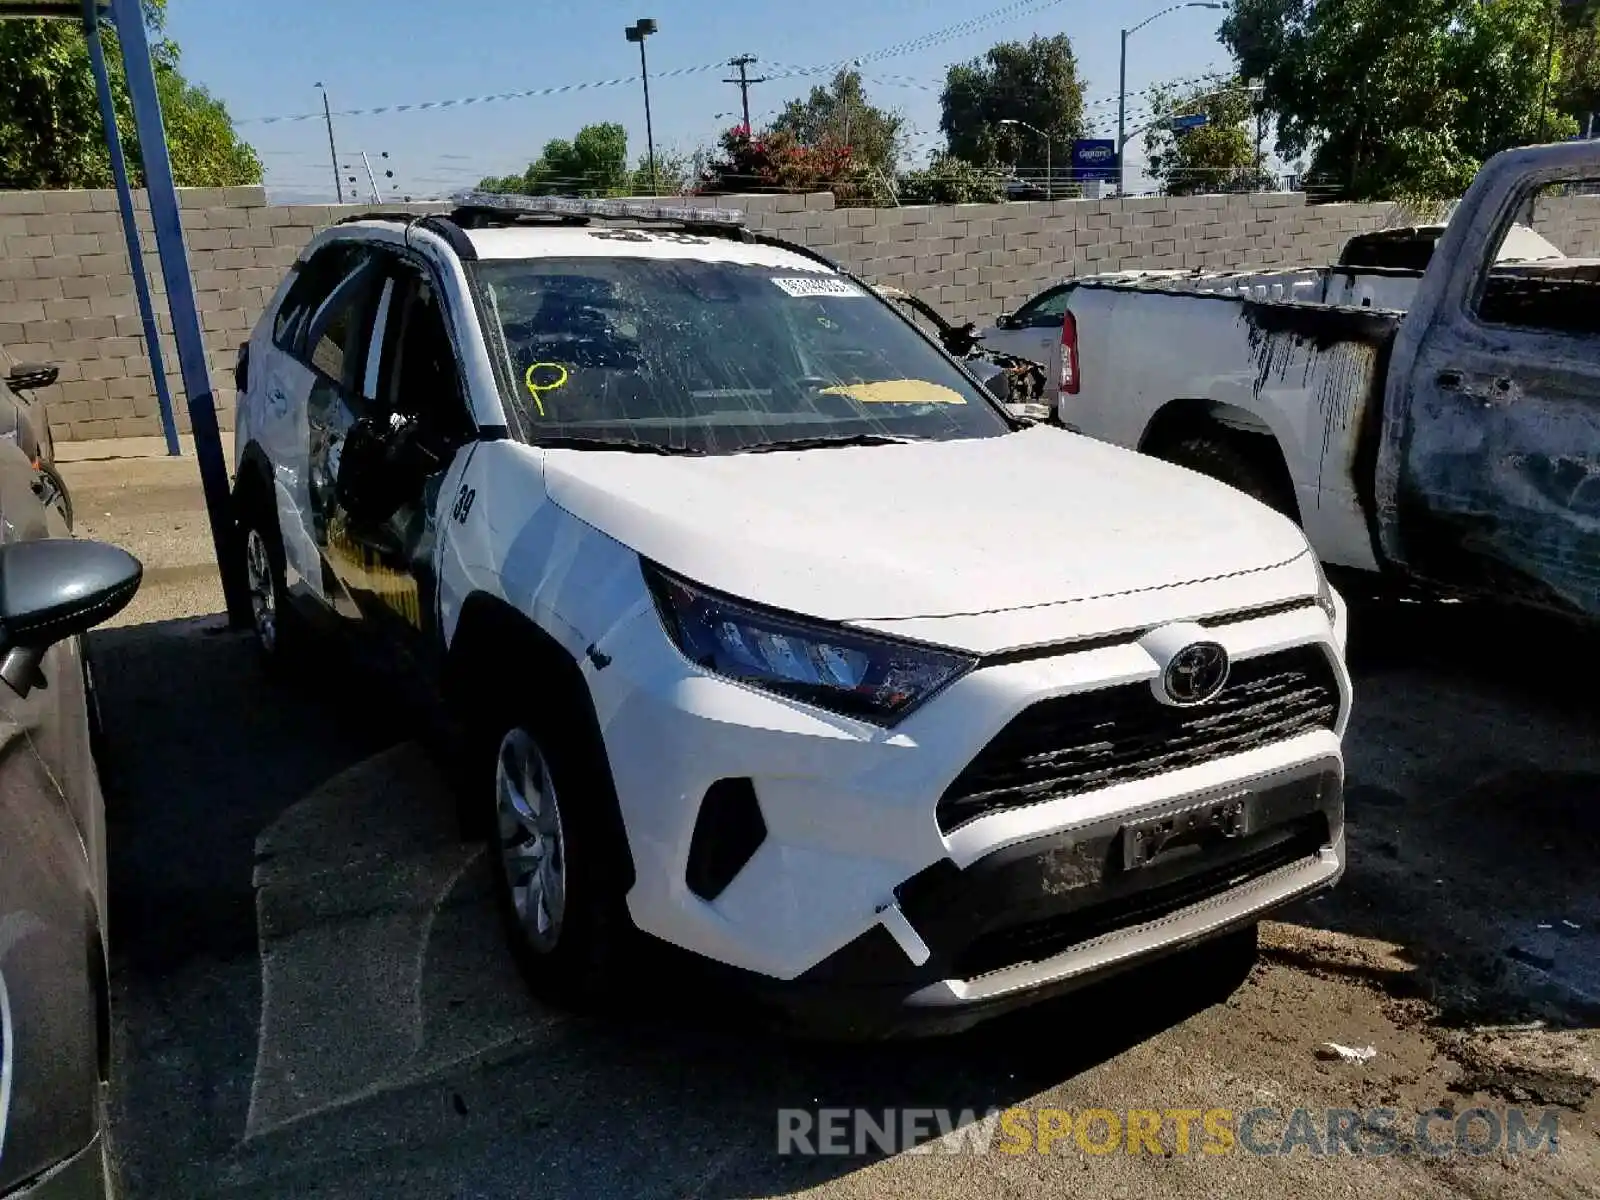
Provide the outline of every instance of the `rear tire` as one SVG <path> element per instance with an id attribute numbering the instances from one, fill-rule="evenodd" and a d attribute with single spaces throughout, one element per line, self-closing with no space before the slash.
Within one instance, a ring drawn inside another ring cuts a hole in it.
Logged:
<path id="1" fill-rule="evenodd" d="M 1275 471 L 1264 453 L 1255 453 L 1235 439 L 1213 434 L 1203 434 L 1178 441 L 1157 452 L 1157 457 L 1174 464 L 1185 467 L 1229 485 L 1299 523 L 1298 509 L 1291 482 L 1281 469 Z"/>
<path id="2" fill-rule="evenodd" d="M 532 991 L 565 1006 L 590 1010 L 608 1007 L 623 994 L 618 986 L 626 956 L 636 934 L 626 910 L 624 883 L 616 869 L 619 848 L 609 843 L 616 835 L 599 816 L 610 799 L 606 763 L 587 733 L 554 702 L 510 711 L 477 724 L 477 768 L 466 782 L 477 797 L 478 825 L 490 825 L 488 843 L 498 907 L 514 957 Z"/>
<path id="3" fill-rule="evenodd" d="M 264 664 L 274 673 L 286 673 L 300 660 L 305 632 L 295 614 L 286 584 L 286 561 L 276 513 L 253 497 L 244 504 L 238 526 L 241 553 L 244 559 L 244 574 L 250 599 L 253 633 Z"/>

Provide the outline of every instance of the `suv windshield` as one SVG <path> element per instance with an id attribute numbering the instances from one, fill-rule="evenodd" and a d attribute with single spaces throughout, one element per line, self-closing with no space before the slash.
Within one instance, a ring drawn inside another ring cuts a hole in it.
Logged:
<path id="1" fill-rule="evenodd" d="M 690 453 L 728 453 L 783 445 L 902 439 L 946 440 L 1001 435 L 1011 428 L 988 397 L 880 300 L 840 275 L 811 269 L 685 258 L 557 257 L 473 263 L 488 321 L 501 335 L 494 350 L 509 378 L 504 382 L 529 440 L 575 445 L 608 444 Z"/>

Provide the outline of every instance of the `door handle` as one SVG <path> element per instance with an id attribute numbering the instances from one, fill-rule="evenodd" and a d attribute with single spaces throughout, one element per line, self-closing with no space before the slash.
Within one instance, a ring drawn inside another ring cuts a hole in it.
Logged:
<path id="1" fill-rule="evenodd" d="M 1446 390 L 1459 390 L 1463 382 L 1463 376 L 1459 371 L 1447 370 L 1439 373 L 1436 378 L 1436 382 L 1439 387 Z"/>

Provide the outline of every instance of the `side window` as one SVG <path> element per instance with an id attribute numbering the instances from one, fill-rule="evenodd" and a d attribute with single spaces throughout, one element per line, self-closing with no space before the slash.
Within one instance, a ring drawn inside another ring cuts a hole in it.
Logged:
<path id="1" fill-rule="evenodd" d="M 274 320 L 273 341 L 278 347 L 292 354 L 299 354 L 300 341 L 308 321 L 338 284 L 356 265 L 359 255 L 358 247 L 343 242 L 326 247 L 297 268 L 295 281 L 290 287 Z"/>
<path id="2" fill-rule="evenodd" d="M 1594 257 L 1600 250 L 1586 215 L 1600 200 L 1596 181 L 1573 180 L 1547 185 L 1529 192 L 1517 207 L 1513 221 L 1494 247 L 1475 307 L 1475 315 L 1485 323 L 1569 335 L 1592 336 L 1600 333 L 1600 264 Z"/>
<path id="3" fill-rule="evenodd" d="M 434 438 L 450 444 L 471 436 L 472 428 L 462 384 L 457 354 L 450 333 L 442 299 L 430 275 L 409 263 L 400 263 L 394 277 L 395 292 L 387 323 L 385 354 L 388 365 L 379 384 L 381 404 L 391 413 L 416 422 Z"/>
<path id="4" fill-rule="evenodd" d="M 1043 297 L 1019 310 L 1017 314 L 1017 323 L 1024 328 L 1055 328 L 1062 325 L 1070 298 L 1070 289 L 1062 288 Z"/>

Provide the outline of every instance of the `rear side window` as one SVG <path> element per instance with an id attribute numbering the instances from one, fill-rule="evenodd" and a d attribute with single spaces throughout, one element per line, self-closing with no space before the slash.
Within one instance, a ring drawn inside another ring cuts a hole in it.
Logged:
<path id="1" fill-rule="evenodd" d="M 327 246 L 297 268 L 296 276 L 274 320 L 273 341 L 278 347 L 292 354 L 300 354 L 300 343 L 310 319 L 337 286 L 364 258 L 364 250 L 353 244 L 346 243 Z"/>
<path id="2" fill-rule="evenodd" d="M 1476 317 L 1487 323 L 1557 334 L 1593 337 L 1600 333 L 1600 258 L 1593 257 L 1597 247 L 1585 220 L 1600 191 L 1600 180 L 1570 180 L 1530 190 L 1518 208 L 1515 218 L 1496 247 L 1477 300 Z"/>

